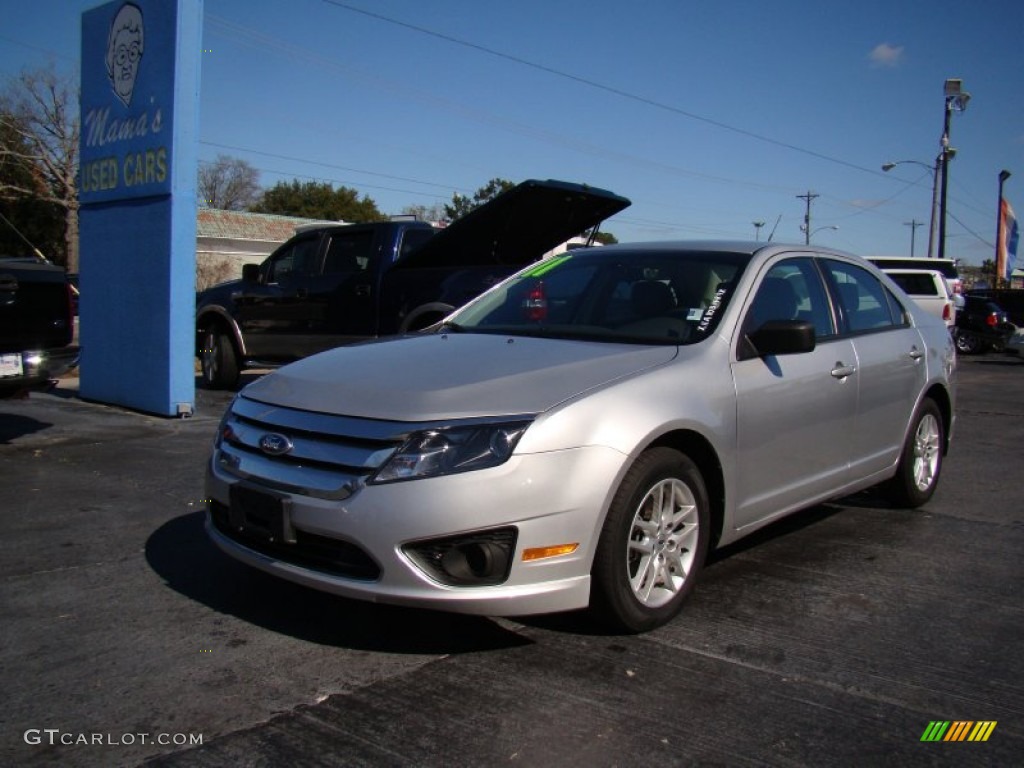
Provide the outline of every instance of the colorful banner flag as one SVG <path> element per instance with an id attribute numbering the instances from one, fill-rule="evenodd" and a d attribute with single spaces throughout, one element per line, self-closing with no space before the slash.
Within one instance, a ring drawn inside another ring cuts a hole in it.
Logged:
<path id="1" fill-rule="evenodd" d="M 1019 235 L 1018 224 L 1012 208 L 1006 198 L 1001 198 L 1000 205 L 999 235 L 997 245 L 997 273 L 1002 279 L 1009 280 L 1015 266 Z"/>

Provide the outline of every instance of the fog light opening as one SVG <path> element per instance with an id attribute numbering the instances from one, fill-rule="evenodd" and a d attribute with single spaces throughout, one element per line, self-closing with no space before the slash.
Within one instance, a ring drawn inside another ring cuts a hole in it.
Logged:
<path id="1" fill-rule="evenodd" d="M 464 587 L 489 586 L 501 584 L 509 578 L 516 548 L 517 531 L 513 526 L 505 527 L 407 543 L 402 549 L 415 565 L 431 578 L 443 585 Z"/>
<path id="2" fill-rule="evenodd" d="M 505 573 L 508 563 L 508 552 L 502 547 L 490 541 L 480 541 L 457 544 L 446 551 L 441 560 L 441 566 L 448 575 L 457 580 L 463 582 L 491 581 Z"/>

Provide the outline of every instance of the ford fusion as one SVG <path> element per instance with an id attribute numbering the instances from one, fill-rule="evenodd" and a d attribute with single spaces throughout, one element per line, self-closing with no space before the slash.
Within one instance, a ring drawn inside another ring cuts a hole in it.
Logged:
<path id="1" fill-rule="evenodd" d="M 281 577 L 351 598 L 485 615 L 527 615 L 589 607 L 621 631 L 647 631 L 674 617 L 693 588 L 708 553 L 799 509 L 877 485 L 899 506 L 921 506 L 935 491 L 954 422 L 955 353 L 944 323 L 921 310 L 887 277 L 859 257 L 803 246 L 705 242 L 622 245 L 578 250 L 535 263 L 480 296 L 427 333 L 332 350 L 282 368 L 243 389 L 225 413 L 208 467 L 209 534 L 228 555 Z"/>

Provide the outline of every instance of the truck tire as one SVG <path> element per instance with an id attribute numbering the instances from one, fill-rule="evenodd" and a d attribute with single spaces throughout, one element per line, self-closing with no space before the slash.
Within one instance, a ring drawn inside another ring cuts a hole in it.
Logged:
<path id="1" fill-rule="evenodd" d="M 237 357 L 231 340 L 227 333 L 218 325 L 214 325 L 206 329 L 203 335 L 203 345 L 199 352 L 202 374 L 201 379 L 204 386 L 209 389 L 232 389 L 237 386 L 239 377 L 239 369 Z"/>

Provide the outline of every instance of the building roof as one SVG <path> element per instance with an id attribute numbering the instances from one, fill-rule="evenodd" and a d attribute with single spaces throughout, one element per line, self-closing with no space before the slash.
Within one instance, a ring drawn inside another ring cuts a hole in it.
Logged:
<path id="1" fill-rule="evenodd" d="M 199 208 L 197 215 L 197 237 L 283 242 L 295 234 L 296 226 L 320 221 L 315 219 L 207 208 Z"/>

